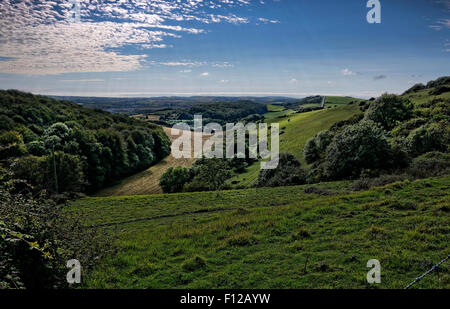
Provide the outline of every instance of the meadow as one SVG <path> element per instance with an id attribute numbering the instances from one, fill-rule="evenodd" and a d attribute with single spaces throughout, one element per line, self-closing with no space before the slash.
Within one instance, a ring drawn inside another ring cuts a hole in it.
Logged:
<path id="1" fill-rule="evenodd" d="M 347 120 L 356 114 L 361 113 L 358 104 L 343 104 L 341 100 L 348 101 L 345 97 L 342 100 L 338 97 L 327 97 L 327 102 L 333 102 L 333 107 L 336 103 L 337 107 L 328 108 L 321 110 L 304 113 L 296 113 L 290 109 L 283 110 L 277 109 L 264 115 L 267 123 L 279 123 L 280 133 L 280 152 L 288 152 L 296 156 L 302 165 L 306 165 L 303 154 L 303 149 L 307 141 L 321 131 L 330 129 L 333 124 L 339 121 Z M 256 163 L 249 167 L 245 173 L 239 174 L 233 177 L 229 182 L 238 187 L 246 187 L 250 186 L 257 180 L 260 169 L 260 165 Z"/>
<path id="2" fill-rule="evenodd" d="M 292 187 L 248 189 L 218 192 L 185 193 L 166 195 L 85 198 L 70 204 L 66 211 L 85 213 L 89 219 L 86 225 L 116 235 L 117 254 L 106 259 L 84 277 L 84 288 L 402 288 L 450 253 L 448 246 L 450 227 L 450 176 L 412 181 L 407 180 L 360 192 L 352 191 L 352 182 L 338 182 Z M 449 265 L 444 265 L 413 287 L 418 288 L 450 288 Z M 366 282 L 367 260 L 377 258 L 382 264 L 382 284 L 370 285 Z"/>

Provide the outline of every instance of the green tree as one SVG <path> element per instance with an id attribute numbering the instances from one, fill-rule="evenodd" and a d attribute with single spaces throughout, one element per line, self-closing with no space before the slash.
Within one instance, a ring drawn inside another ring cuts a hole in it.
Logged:
<path id="1" fill-rule="evenodd" d="M 82 165 L 78 156 L 73 155 L 62 152 L 55 152 L 54 154 L 46 157 L 46 181 L 45 183 L 48 189 L 53 190 L 55 187 L 55 181 L 57 181 L 59 192 L 79 192 L 84 184 L 84 176 L 82 170 Z M 53 175 L 56 169 L 56 179 Z"/>
<path id="2" fill-rule="evenodd" d="M 29 155 L 30 156 L 25 156 L 17 159 L 12 166 L 13 171 L 16 179 L 26 180 L 28 183 L 41 189 L 45 179 L 45 157 L 40 157 Z"/>
<path id="3" fill-rule="evenodd" d="M 18 132 L 14 131 L 8 131 L 0 134 L 0 156 L 2 159 L 12 157 L 18 157 L 26 154 L 26 148 L 23 141 L 22 136 Z"/>
<path id="4" fill-rule="evenodd" d="M 381 128 L 373 121 L 362 121 L 359 123 L 345 128 L 342 132 L 337 134 L 327 149 L 326 157 L 324 161 L 324 168 L 325 176 L 331 179 L 341 179 L 347 177 L 358 177 L 363 169 L 378 169 L 387 168 L 392 165 L 392 150 L 387 138 L 387 132 Z"/>
<path id="5" fill-rule="evenodd" d="M 300 185 L 306 183 L 306 175 L 304 171 L 301 167 L 300 162 L 292 154 L 288 153 L 280 153 L 279 163 L 276 169 L 261 170 L 258 177 L 257 186 L 260 187 L 270 187 L 285 186 Z"/>
<path id="6" fill-rule="evenodd" d="M 167 170 L 163 174 L 160 179 L 160 185 L 164 193 L 174 193 L 182 191 L 185 184 L 190 180 L 190 176 L 188 168 L 178 167 L 172 167 Z"/>
<path id="7" fill-rule="evenodd" d="M 412 130 L 406 139 L 406 146 L 408 153 L 415 157 L 424 153 L 432 151 L 437 151 L 446 152 L 449 150 L 450 142 L 450 129 L 446 121 L 441 123 L 435 123 L 427 124 L 423 125 L 416 129 Z"/>
<path id="8" fill-rule="evenodd" d="M 215 158 L 207 159 L 204 158 L 197 160 L 197 168 L 196 175 L 192 181 L 204 186 L 209 190 L 213 191 L 217 191 L 223 188 L 226 180 L 232 176 L 231 168 L 229 164 L 225 159 Z"/>
<path id="9" fill-rule="evenodd" d="M 389 94 L 384 94 L 379 98 L 371 103 L 369 107 L 365 113 L 365 120 L 371 120 L 375 122 L 380 124 L 383 128 L 387 130 L 391 130 L 401 122 L 410 118 L 412 114 L 413 106 L 409 100 L 397 95 Z"/>
<path id="10" fill-rule="evenodd" d="M 43 156 L 47 154 L 47 149 L 46 151 L 45 144 L 41 141 L 33 141 L 25 145 L 29 154 L 37 156 Z"/>
<path id="11" fill-rule="evenodd" d="M 331 142 L 334 136 L 333 132 L 327 130 L 320 132 L 314 137 L 308 140 L 304 148 L 304 156 L 305 160 L 309 165 L 319 160 L 325 156 L 326 149 Z"/>

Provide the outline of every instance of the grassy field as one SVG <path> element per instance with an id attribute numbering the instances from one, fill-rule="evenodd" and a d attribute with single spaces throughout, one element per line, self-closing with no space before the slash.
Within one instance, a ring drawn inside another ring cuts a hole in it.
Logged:
<path id="1" fill-rule="evenodd" d="M 284 106 L 280 105 L 272 104 L 268 104 L 267 107 L 268 112 L 277 112 L 284 111 L 286 108 Z"/>
<path id="2" fill-rule="evenodd" d="M 352 192 L 350 182 L 322 183 L 312 190 L 310 186 L 250 189 L 232 191 L 125 197 L 96 197 L 81 199 L 69 205 L 68 211 L 87 213 L 89 220 L 86 225 L 97 225 L 105 233 L 116 233 L 118 253 L 100 263 L 96 269 L 84 276 L 84 287 L 95 288 L 402 288 L 450 253 L 450 176 L 407 182 L 396 183 L 362 192 Z M 450 288 L 450 265 L 448 263 L 416 285 L 415 288 Z M 382 284 L 368 285 L 366 279 L 368 259 L 379 259 L 382 267 Z"/>
<path id="3" fill-rule="evenodd" d="M 194 163 L 194 159 L 189 158 L 175 159 L 170 155 L 163 160 L 155 165 L 144 171 L 131 176 L 124 179 L 119 183 L 113 186 L 101 190 L 94 195 L 99 196 L 113 196 L 136 195 L 155 194 L 162 193 L 162 189 L 159 185 L 159 180 L 162 175 L 168 168 L 181 166 L 185 167 L 189 167 Z M 171 140 L 172 141 L 178 137 L 176 136 L 171 136 L 171 128 L 164 127 L 164 131 Z M 208 137 L 204 135 L 203 140 L 207 139 Z M 192 144 L 194 136 L 192 133 Z"/>
<path id="4" fill-rule="evenodd" d="M 337 105 L 345 105 L 351 102 L 359 102 L 363 100 L 351 97 L 345 96 L 347 97 L 337 96 L 327 96 L 326 98 L 325 107 Z"/>
<path id="5" fill-rule="evenodd" d="M 450 92 L 447 92 L 440 95 L 431 95 L 430 92 L 435 89 L 427 89 L 415 92 L 404 95 L 404 97 L 405 97 L 409 99 L 416 104 L 422 104 L 430 101 L 435 99 L 439 99 L 450 100 Z"/>
<path id="6" fill-rule="evenodd" d="M 300 162 L 304 165 L 306 164 L 303 157 L 303 149 L 308 139 L 314 136 L 320 131 L 329 129 L 335 122 L 348 119 L 359 112 L 358 104 L 347 105 L 343 105 L 333 108 L 297 114 L 288 111 L 289 115 L 285 116 L 285 112 L 279 112 L 278 116 L 266 117 L 267 123 L 279 123 L 280 128 L 280 132 L 284 132 L 280 137 L 280 152 L 288 152 L 295 155 Z M 255 163 L 247 169 L 245 173 L 237 175 L 230 180 L 238 187 L 249 186 L 255 182 L 258 176 L 260 168 L 260 163 Z"/>

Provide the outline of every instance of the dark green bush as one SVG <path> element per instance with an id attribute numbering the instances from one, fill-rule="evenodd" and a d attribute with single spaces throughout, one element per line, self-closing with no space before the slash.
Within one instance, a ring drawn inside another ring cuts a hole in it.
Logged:
<path id="1" fill-rule="evenodd" d="M 409 119 L 412 115 L 412 109 L 413 107 L 410 101 L 400 96 L 394 95 L 384 94 L 379 98 L 371 103 L 365 114 L 364 120 L 371 120 L 375 122 L 380 124 L 383 128 L 387 130 L 391 130 L 401 122 Z"/>
<path id="2" fill-rule="evenodd" d="M 326 157 L 324 161 L 324 172 L 326 177 L 330 179 L 340 179 L 348 177 L 358 177 L 363 169 L 380 169 L 392 167 L 392 150 L 388 141 L 386 132 L 373 121 L 363 121 L 358 124 L 346 127 L 342 132 L 336 135 L 327 149 Z"/>
<path id="3" fill-rule="evenodd" d="M 306 183 L 306 174 L 302 168 L 300 162 L 292 154 L 286 153 L 280 153 L 279 163 L 276 169 L 261 170 L 258 177 L 257 184 L 258 187 L 268 187 L 285 186 L 300 185 Z"/>
<path id="4" fill-rule="evenodd" d="M 319 160 L 325 156 L 326 149 L 331 142 L 334 136 L 334 133 L 330 131 L 323 131 L 318 133 L 315 137 L 308 140 L 304 148 L 304 156 L 305 160 L 309 165 Z"/>
<path id="5" fill-rule="evenodd" d="M 100 235 L 93 229 L 87 229 L 83 224 L 83 215 L 73 216 L 62 211 L 62 207 L 40 197 L 33 197 L 27 194 L 17 193 L 25 191 L 26 184 L 16 181 L 2 182 L 0 188 L 0 288 L 24 288 L 35 289 L 58 288 L 67 288 L 66 273 L 67 273 L 66 262 L 71 259 L 79 260 L 83 268 L 83 274 L 87 273 L 99 259 L 112 252 L 111 240 Z"/>
<path id="6" fill-rule="evenodd" d="M 190 176 L 188 168 L 178 167 L 172 167 L 167 170 L 163 174 L 160 179 L 160 185 L 164 193 L 169 193 L 182 192 L 184 185 L 190 181 Z"/>
<path id="7" fill-rule="evenodd" d="M 426 124 L 416 129 L 411 131 L 407 138 L 405 142 L 407 151 L 414 157 L 427 152 L 434 151 L 438 151 L 447 152 L 450 144 L 450 129 L 444 121 L 443 123 L 434 123 Z"/>
<path id="8" fill-rule="evenodd" d="M 423 178 L 436 176 L 450 173 L 450 153 L 434 152 L 429 152 L 418 157 L 413 160 L 407 172 L 417 178 Z"/>

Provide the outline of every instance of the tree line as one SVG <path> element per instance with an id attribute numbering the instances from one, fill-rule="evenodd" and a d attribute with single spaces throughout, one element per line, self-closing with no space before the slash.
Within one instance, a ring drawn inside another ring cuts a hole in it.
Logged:
<path id="1" fill-rule="evenodd" d="M 170 151 L 170 141 L 161 128 L 155 125 L 140 121 L 124 115 L 110 113 L 96 109 L 88 109 L 74 103 L 55 100 L 47 97 L 34 95 L 14 90 L 0 91 L 0 165 L 13 171 L 12 177 L 25 180 L 37 191 L 44 190 L 54 193 L 93 191 L 129 175 L 149 167 L 168 155 Z"/>

